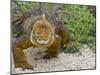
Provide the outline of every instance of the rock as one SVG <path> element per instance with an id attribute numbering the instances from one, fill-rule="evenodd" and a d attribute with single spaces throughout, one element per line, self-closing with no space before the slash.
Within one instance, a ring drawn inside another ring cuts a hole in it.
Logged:
<path id="1" fill-rule="evenodd" d="M 26 57 L 29 64 L 35 66 L 36 66 L 37 62 L 35 62 L 39 59 L 42 59 L 45 54 L 45 51 L 48 49 L 44 48 L 38 48 L 38 47 L 33 49 L 33 47 L 29 47 L 31 48 L 28 48 L 24 50 L 23 51 Z"/>
<path id="2" fill-rule="evenodd" d="M 28 62 L 33 65 L 34 69 L 35 70 L 29 70 L 31 71 L 27 70 L 17 70 L 17 68 L 15 68 L 15 73 L 26 73 L 41 72 L 45 72 L 56 71 L 71 70 L 76 70 L 91 69 L 95 69 L 95 53 L 91 52 L 93 51 L 89 49 L 90 48 L 85 47 L 81 49 L 80 50 L 81 54 L 77 53 L 73 54 L 65 53 L 61 52 L 63 53 L 59 53 L 57 58 L 47 59 L 42 59 L 41 57 L 46 53 L 42 53 L 47 49 L 34 48 L 36 49 L 30 48 L 29 48 L 25 50 L 24 51 L 25 54 L 28 59 Z M 39 58 L 38 60 L 35 60 L 35 58 Z M 40 50 L 40 56 L 38 53 Z"/>

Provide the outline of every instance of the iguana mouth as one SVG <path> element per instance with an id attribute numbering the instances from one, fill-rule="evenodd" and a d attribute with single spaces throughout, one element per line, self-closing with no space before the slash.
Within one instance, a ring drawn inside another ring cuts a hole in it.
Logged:
<path id="1" fill-rule="evenodd" d="M 36 39 L 37 43 L 42 44 L 48 44 L 52 38 L 51 34 L 52 36 L 52 33 L 50 33 L 46 39 Z M 36 35 L 36 37 L 37 37 L 37 36 Z"/>
<path id="2" fill-rule="evenodd" d="M 36 43 L 43 44 L 48 44 L 50 40 L 51 39 L 45 40 L 37 40 L 39 39 L 35 40 L 38 42 Z"/>
<path id="3" fill-rule="evenodd" d="M 37 39 L 38 37 L 33 33 L 31 33 L 31 37 L 30 38 L 31 42 L 37 45 L 37 44 L 44 45 L 48 44 L 48 43 L 52 41 L 50 40 L 54 38 L 51 33 L 49 34 L 47 40 L 45 39 Z"/>

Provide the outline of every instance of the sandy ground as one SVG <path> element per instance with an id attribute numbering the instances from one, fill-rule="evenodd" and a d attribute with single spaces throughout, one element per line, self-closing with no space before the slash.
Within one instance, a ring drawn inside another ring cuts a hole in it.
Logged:
<path id="1" fill-rule="evenodd" d="M 59 53 L 58 57 L 56 58 L 46 60 L 48 59 L 42 59 L 34 60 L 35 57 L 33 56 L 36 55 L 33 50 L 32 48 L 29 48 L 25 50 L 24 51 L 28 60 L 28 62 L 32 65 L 33 65 L 34 70 L 30 70 L 26 69 L 27 70 L 23 70 L 20 68 L 14 68 L 14 65 L 12 65 L 12 73 L 28 73 L 41 72 L 45 72 L 56 71 L 71 70 L 76 70 L 91 69 L 95 69 L 95 53 L 94 53 L 86 46 L 83 47 L 85 48 L 80 49 L 80 53 L 68 54 L 70 53 Z M 42 55 L 38 55 L 38 58 L 42 57 L 40 56 Z M 38 51 L 37 49 L 37 51 L 35 50 L 37 53 Z"/>

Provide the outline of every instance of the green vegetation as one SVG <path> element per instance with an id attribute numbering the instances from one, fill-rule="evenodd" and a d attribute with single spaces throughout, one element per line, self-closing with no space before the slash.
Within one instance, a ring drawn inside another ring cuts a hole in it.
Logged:
<path id="1" fill-rule="evenodd" d="M 96 38 L 96 20 L 95 15 L 94 17 L 92 12 L 91 14 L 91 9 L 88 8 L 88 6 L 80 5 L 65 5 L 64 8 L 65 6 L 65 10 L 68 14 L 67 18 L 64 19 L 65 23 L 67 23 L 67 28 L 68 26 L 71 36 L 72 39 L 73 37 L 76 41 L 75 42 L 77 43 L 78 47 L 78 49 L 82 47 L 82 44 L 86 44 L 91 48 L 94 50 L 95 50 Z"/>

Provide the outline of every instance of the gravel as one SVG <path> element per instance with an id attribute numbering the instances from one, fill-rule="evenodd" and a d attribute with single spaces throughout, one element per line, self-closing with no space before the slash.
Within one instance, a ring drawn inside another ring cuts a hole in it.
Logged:
<path id="1" fill-rule="evenodd" d="M 14 63 L 12 63 L 12 73 L 29 73 L 40 72 L 44 72 L 57 71 L 72 70 L 76 70 L 91 69 L 95 69 L 96 65 L 95 60 L 95 53 L 86 46 L 83 47 L 85 48 L 80 49 L 80 51 L 81 52 L 72 54 L 68 53 L 64 53 L 64 52 L 59 53 L 57 58 L 47 59 L 42 59 L 42 56 L 46 54 L 44 52 L 46 49 L 43 50 L 43 49 L 36 48 L 34 49 L 31 47 L 27 49 L 24 50 L 24 52 L 26 56 L 27 60 L 29 64 L 33 65 L 34 70 L 29 70 L 27 69 L 23 70 L 20 68 L 14 68 Z"/>

